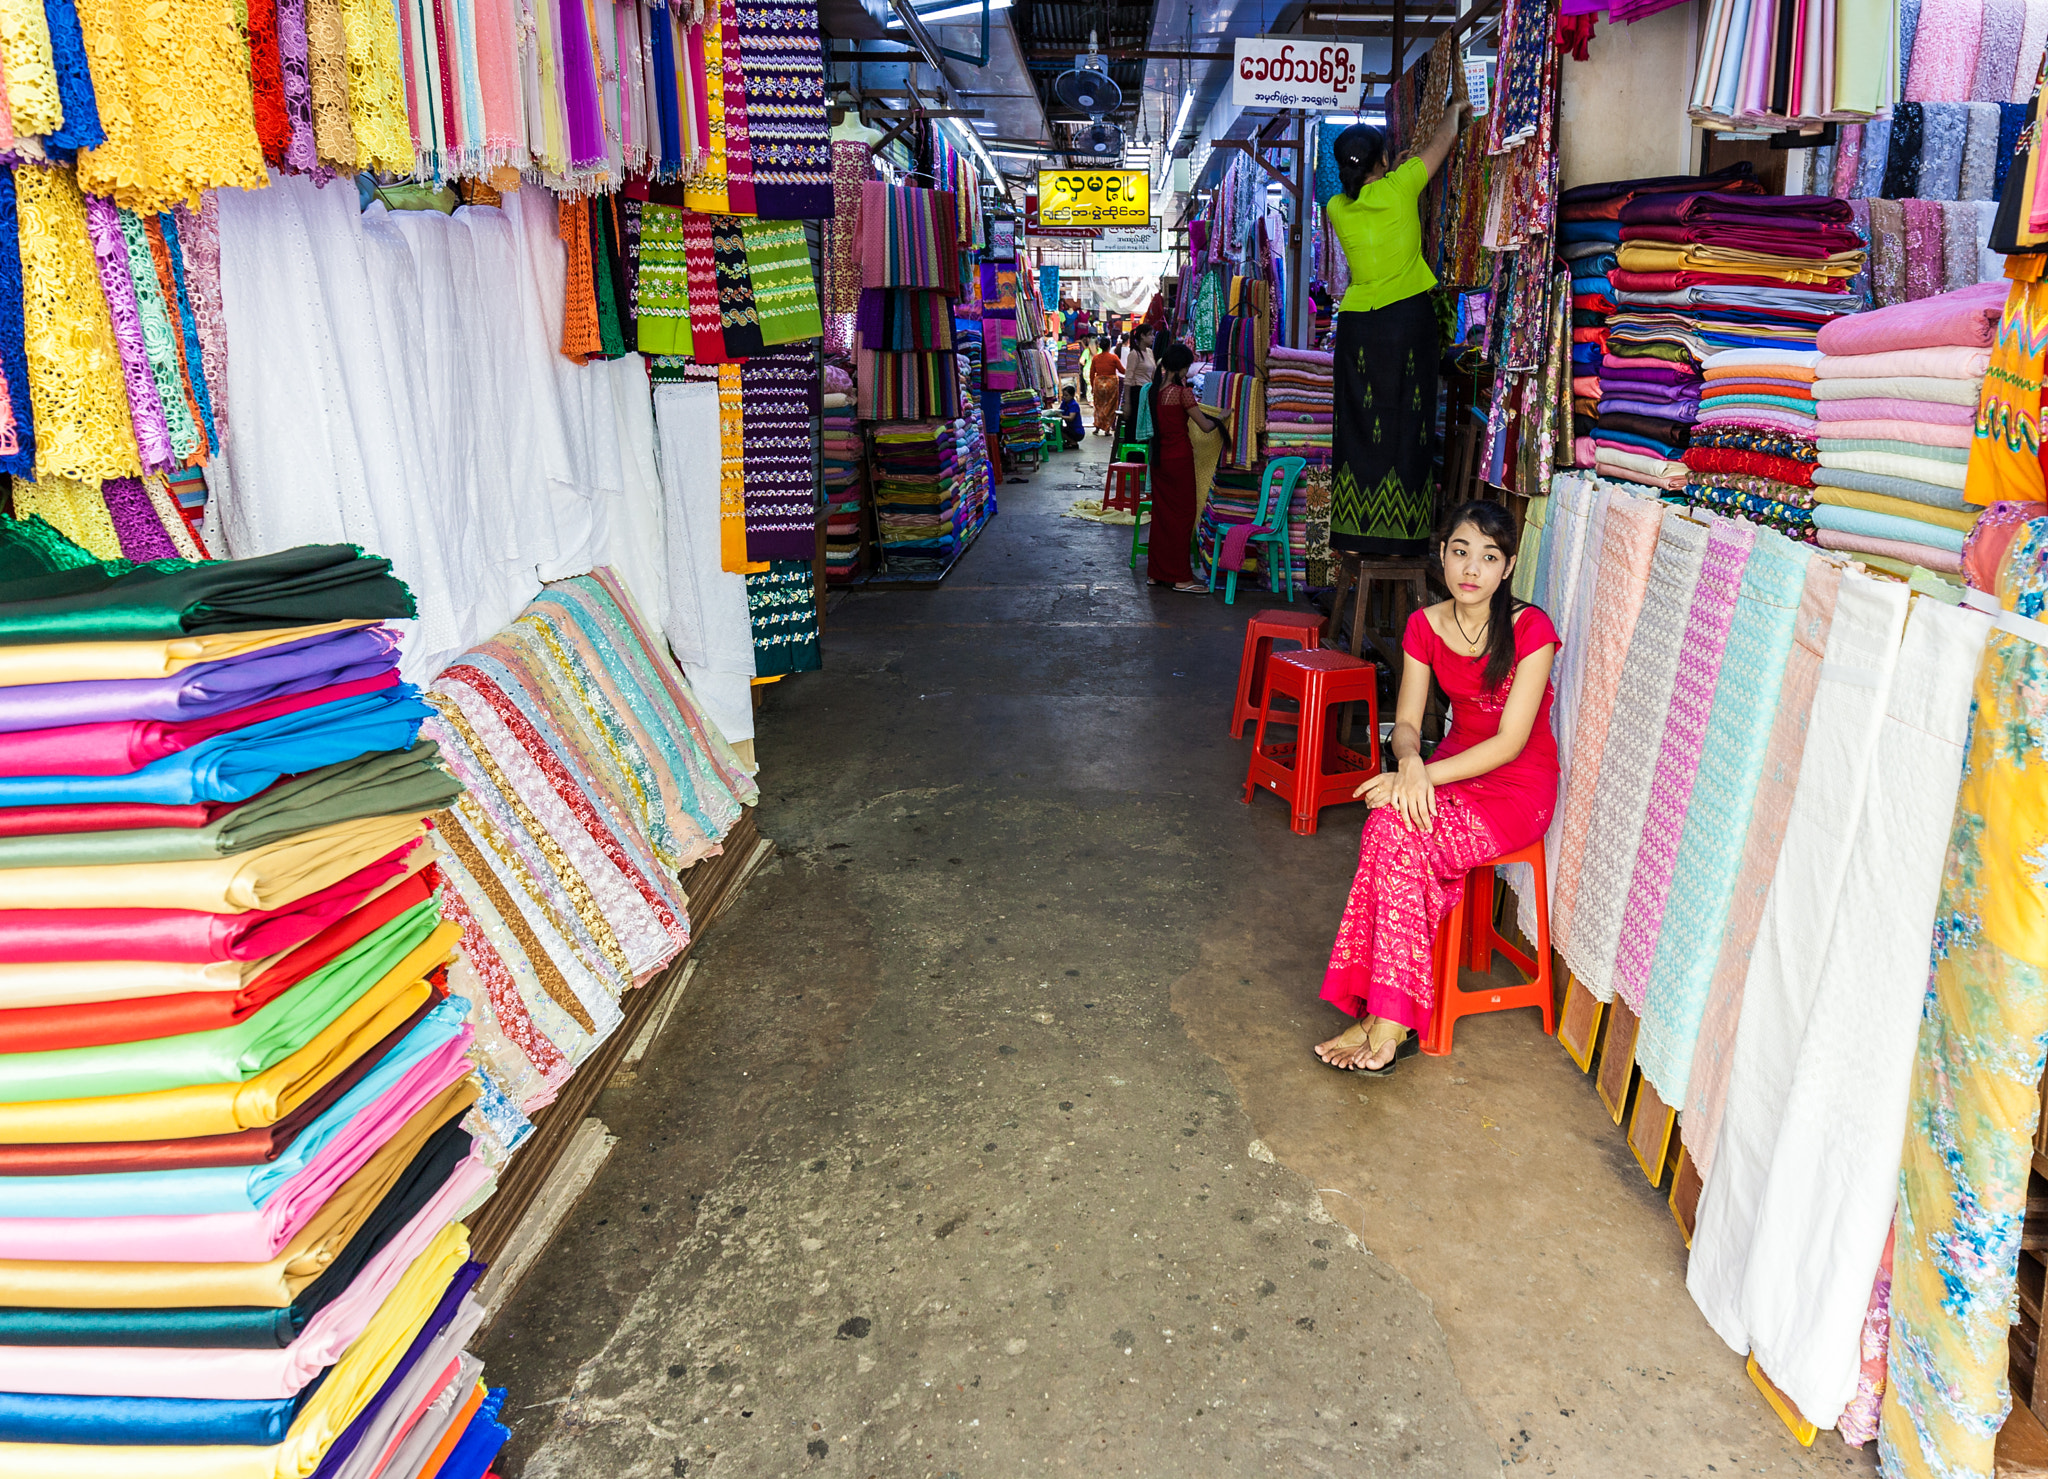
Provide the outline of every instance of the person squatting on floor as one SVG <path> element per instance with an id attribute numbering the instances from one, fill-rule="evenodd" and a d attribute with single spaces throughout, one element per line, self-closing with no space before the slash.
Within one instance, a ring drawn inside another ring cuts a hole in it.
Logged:
<path id="1" fill-rule="evenodd" d="M 1359 1020 L 1314 1049 L 1333 1068 L 1384 1074 L 1413 1051 L 1434 1010 L 1438 979 L 1433 956 L 1438 926 L 1458 901 L 1467 871 L 1544 836 L 1556 806 L 1560 770 L 1551 717 L 1554 693 L 1550 675 L 1561 640 L 1543 610 L 1513 597 L 1508 583 L 1516 562 L 1517 536 L 1511 517 L 1501 505 L 1475 500 L 1451 512 L 1436 550 L 1450 598 L 1412 614 L 1403 637 L 1405 660 L 1392 741 L 1397 768 L 1366 781 L 1355 794 L 1373 807 L 1363 829 L 1359 864 L 1322 987 L 1321 998 Z M 1433 677 L 1452 703 L 1450 731 L 1425 763 L 1420 732 Z"/>

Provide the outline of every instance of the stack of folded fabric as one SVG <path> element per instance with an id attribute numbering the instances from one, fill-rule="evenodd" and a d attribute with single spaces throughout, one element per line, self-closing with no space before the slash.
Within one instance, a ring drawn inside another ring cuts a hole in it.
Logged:
<path id="1" fill-rule="evenodd" d="M 995 510 L 992 467 L 988 451 L 985 425 L 979 396 L 963 399 L 963 414 L 953 423 L 959 468 L 955 509 L 955 526 L 958 548 L 963 549 Z M 968 373 L 967 355 L 961 357 L 963 376 Z"/>
<path id="2" fill-rule="evenodd" d="M 1243 469 L 1224 464 L 1219 467 L 1198 524 L 1197 576 L 1207 578 L 1207 563 L 1219 535 L 1226 535 L 1234 526 L 1251 523 L 1257 512 L 1264 476 L 1263 468 Z M 1290 557 L 1296 591 L 1307 587 L 1310 520 L 1307 498 L 1309 478 L 1305 476 L 1295 484 L 1288 517 Z M 1263 571 L 1259 557 L 1252 554 L 1244 568 L 1246 572 L 1259 572 L 1262 579 L 1270 579 L 1270 573 Z"/>
<path id="3" fill-rule="evenodd" d="M 1762 195 L 1745 162 L 1706 177 L 1682 176 L 1597 183 L 1566 190 L 1558 201 L 1558 249 L 1572 273 L 1572 389 L 1575 462 L 1582 467 L 1595 466 L 1597 449 L 1594 439 L 1612 319 L 1618 308 L 1615 282 L 1623 212 L 1633 204 L 1655 196 L 1715 192 L 1732 195 Z M 1651 402 L 1650 411 L 1618 410 L 1618 417 L 1648 414 L 1652 420 L 1675 421 L 1662 388 L 1680 383 L 1677 377 L 1615 374 L 1614 379 L 1636 383 L 1620 387 L 1616 399 L 1636 403 Z M 1610 444 L 1625 456 L 1656 455 L 1630 440 L 1635 435 L 1619 420 L 1611 425 Z M 1684 446 L 1683 436 L 1655 435 L 1650 439 L 1667 448 Z"/>
<path id="4" fill-rule="evenodd" d="M 1038 456 L 1042 430 L 1039 418 L 1039 400 L 1036 392 L 1026 387 L 1002 392 L 999 435 L 1004 466 L 1015 470 L 1026 457 L 1035 461 Z"/>
<path id="5" fill-rule="evenodd" d="M 1812 387 L 1820 352 L 1778 349 L 1725 350 L 1704 360 L 1701 407 L 1684 459 L 1688 473 L 1686 496 L 1690 502 L 1713 511 L 1743 517 L 1810 544 L 1814 539 L 1812 482 L 1819 435 Z"/>
<path id="6" fill-rule="evenodd" d="M 2005 284 L 1982 284 L 1883 308 L 1832 324 L 1822 334 L 1815 392 L 1820 430 L 1814 516 L 1819 543 L 1901 571 L 1916 565 L 1951 575 L 1960 571 L 1963 543 L 1979 512 L 1962 497 L 1977 405 L 2006 296 Z"/>
<path id="7" fill-rule="evenodd" d="M 884 423 L 876 427 L 873 435 L 874 499 L 878 537 L 886 564 L 894 571 L 941 570 L 958 552 L 955 513 L 960 472 L 954 423 L 942 421 Z"/>
<path id="8" fill-rule="evenodd" d="M 396 635 L 380 621 L 413 615 L 411 598 L 382 562 L 332 545 L 215 564 L 97 562 L 40 523 L 0 525 L 0 1061 L 0 1471 L 15 1476 L 422 1475 L 458 1449 L 487 1465 L 504 1438 L 463 1348 L 481 1320 L 463 1218 L 492 1188 L 465 1121 L 477 1099 L 466 1004 L 443 984 L 460 930 L 442 921 L 423 820 L 462 792 L 417 732 L 431 710 L 396 674 Z"/>
<path id="9" fill-rule="evenodd" d="M 1265 390 L 1265 450 L 1268 457 L 1302 456 L 1313 467 L 1325 467 L 1331 462 L 1334 415 L 1334 357 L 1331 353 L 1275 347 L 1269 350 Z"/>
<path id="10" fill-rule="evenodd" d="M 1847 203 L 1825 196 L 1754 196 L 1724 191 L 1645 193 L 1622 207 L 1616 270 L 1610 275 L 1616 307 L 1602 364 L 1600 407 L 1687 425 L 1698 419 L 1706 359 L 1727 350 L 1812 351 L 1820 327 L 1856 307 L 1847 285 L 1864 264 L 1864 254 Z M 1601 435 L 1596 427 L 1596 466 L 1614 475 L 1673 490 L 1685 487 L 1684 443 L 1667 441 L 1648 446 Z"/>
<path id="11" fill-rule="evenodd" d="M 864 448 L 849 378 L 845 390 L 833 388 L 833 373 L 846 374 L 836 366 L 827 366 L 821 420 L 821 465 L 826 507 L 826 579 L 832 583 L 848 583 L 860 573 L 861 527 L 865 497 Z"/>

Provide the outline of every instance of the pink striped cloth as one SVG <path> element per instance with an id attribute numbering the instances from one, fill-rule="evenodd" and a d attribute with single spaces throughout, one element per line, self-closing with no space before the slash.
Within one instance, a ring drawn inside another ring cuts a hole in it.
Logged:
<path id="1" fill-rule="evenodd" d="M 1864 439 L 1911 443 L 1927 446 L 1967 449 L 1971 446 L 1972 424 L 1941 425 L 1920 421 L 1884 419 L 1840 420 L 1823 417 L 1813 435 L 1826 439 Z"/>
<path id="2" fill-rule="evenodd" d="M 1621 929 L 1612 978 L 1614 990 L 1638 1015 L 1643 1014 L 1647 985 L 1686 820 L 1741 581 L 1758 531 L 1747 522 L 1725 521 L 1712 526 L 1683 641 L 1676 680 Z"/>
<path id="3" fill-rule="evenodd" d="M 1695 1048 L 1682 1120 L 1684 1145 L 1703 1178 L 1709 1175 L 1722 1115 L 1750 957 L 1760 926 L 1798 781 L 1808 719 L 1828 639 L 1841 578 L 1841 567 L 1825 559 L 1809 560 L 1788 663 L 1719 956 Z"/>
<path id="4" fill-rule="evenodd" d="M 510 7 L 483 5 L 476 8 L 475 62 L 484 119 L 483 162 L 491 165 L 508 164 L 523 147 L 525 134 L 517 25 Z"/>
<path id="5" fill-rule="evenodd" d="M 1971 406 L 1944 402 L 1890 398 L 1860 398 L 1820 401 L 1820 418 L 1822 422 L 1849 421 L 1899 420 L 1938 425 L 1970 426 L 1974 423 L 1975 412 Z"/>
<path id="6" fill-rule="evenodd" d="M 1962 554 L 1937 547 L 1819 528 L 1816 532 L 1816 541 L 1821 547 L 1856 554 L 1874 555 L 1898 560 L 1944 574 L 1957 575 L 1962 573 Z"/>
<path id="7" fill-rule="evenodd" d="M 1622 671 L 1644 597 L 1664 510 L 1657 501 L 1616 496 L 1609 505 L 1586 647 L 1569 788 L 1565 800 L 1552 903 L 1552 939 L 1567 939 L 1582 866 L 1602 758 Z"/>

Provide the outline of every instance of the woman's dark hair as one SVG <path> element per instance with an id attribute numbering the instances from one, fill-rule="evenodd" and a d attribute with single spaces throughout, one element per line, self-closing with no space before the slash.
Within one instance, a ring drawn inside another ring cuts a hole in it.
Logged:
<path id="1" fill-rule="evenodd" d="M 1338 135 L 1333 147 L 1341 185 L 1345 194 L 1355 200 L 1369 176 L 1383 161 L 1386 150 L 1386 136 L 1383 130 L 1375 126 L 1361 123 L 1346 128 Z"/>
<path id="2" fill-rule="evenodd" d="M 1184 342 L 1172 341 L 1160 352 L 1158 360 L 1158 372 L 1167 373 L 1184 371 L 1192 365 L 1194 357 L 1192 349 Z"/>
<path id="3" fill-rule="evenodd" d="M 1507 573 L 1492 596 L 1489 609 L 1487 660 L 1482 679 L 1487 690 L 1496 689 L 1509 678 L 1517 663 L 1513 620 L 1518 609 L 1528 604 L 1514 598 Z M 1441 526 L 1435 547 L 1441 575 L 1443 552 L 1460 527 L 1470 525 L 1498 548 L 1505 559 L 1512 560 L 1518 552 L 1518 534 L 1512 517 L 1502 505 L 1477 499 L 1453 509 Z"/>

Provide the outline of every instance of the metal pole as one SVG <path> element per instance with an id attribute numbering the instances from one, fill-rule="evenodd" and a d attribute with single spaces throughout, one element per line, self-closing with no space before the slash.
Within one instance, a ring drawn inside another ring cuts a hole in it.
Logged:
<path id="1" fill-rule="evenodd" d="M 1294 219 L 1290 228 L 1289 279 L 1292 299 L 1285 341 L 1291 348 L 1309 348 L 1312 317 L 1308 311 L 1310 301 L 1307 290 L 1308 238 L 1307 226 L 1313 191 L 1314 169 L 1309 147 L 1310 124 L 1306 110 L 1295 110 L 1298 147 L 1295 152 Z"/>

